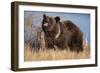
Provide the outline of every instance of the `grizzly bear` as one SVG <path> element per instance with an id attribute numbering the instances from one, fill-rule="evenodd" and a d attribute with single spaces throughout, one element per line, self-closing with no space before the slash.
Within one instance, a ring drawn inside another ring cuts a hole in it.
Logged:
<path id="1" fill-rule="evenodd" d="M 83 50 L 83 34 L 79 28 L 71 21 L 69 20 L 61 22 L 60 19 L 60 17 L 59 16 L 55 17 L 50 17 L 45 14 L 43 16 L 42 24 L 42 28 L 44 32 L 45 46 L 48 48 L 56 48 L 54 47 L 61 49 L 67 49 L 68 48 L 72 51 L 77 51 L 78 52 Z"/>

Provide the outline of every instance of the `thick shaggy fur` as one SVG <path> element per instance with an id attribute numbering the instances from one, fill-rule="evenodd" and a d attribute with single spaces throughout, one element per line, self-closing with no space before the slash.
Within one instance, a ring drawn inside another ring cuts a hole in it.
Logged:
<path id="1" fill-rule="evenodd" d="M 73 51 L 77 51 L 78 52 L 83 50 L 83 35 L 81 31 L 73 22 L 68 20 L 63 22 L 60 21 L 60 17 L 58 17 L 58 16 L 54 18 L 52 17 L 50 17 L 44 14 L 43 16 L 42 27 L 43 30 L 45 35 L 45 46 L 48 48 L 55 48 L 55 46 L 61 49 L 67 49 L 68 48 Z M 49 25 L 45 26 L 44 25 L 45 23 Z M 56 37 L 58 38 L 55 38 L 57 34 L 60 35 Z M 59 25 L 60 29 L 58 28 Z M 59 31 L 60 30 L 60 33 Z"/>

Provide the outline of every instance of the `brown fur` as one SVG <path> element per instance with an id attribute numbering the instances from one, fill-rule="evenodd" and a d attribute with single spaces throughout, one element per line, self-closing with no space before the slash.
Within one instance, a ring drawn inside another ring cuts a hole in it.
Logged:
<path id="1" fill-rule="evenodd" d="M 77 51 L 78 52 L 83 50 L 83 45 L 82 47 L 83 43 L 83 35 L 81 31 L 72 21 L 68 21 L 60 22 L 60 17 L 55 17 L 55 18 L 44 15 L 43 16 L 42 27 L 45 34 L 45 44 L 47 48 L 54 48 L 54 45 L 58 46 L 57 47 L 62 49 L 66 48 L 70 48 L 70 50 L 75 51 Z M 61 32 L 58 38 L 56 40 L 55 37 L 58 32 L 58 24 L 60 27 Z M 44 27 L 43 23 L 44 25 L 44 23 L 48 23 L 48 27 Z"/>

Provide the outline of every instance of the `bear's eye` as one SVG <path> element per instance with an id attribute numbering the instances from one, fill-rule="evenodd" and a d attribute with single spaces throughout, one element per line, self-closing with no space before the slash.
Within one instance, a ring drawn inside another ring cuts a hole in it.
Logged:
<path id="1" fill-rule="evenodd" d="M 43 20 L 44 24 L 45 22 L 49 22 L 51 20 L 48 18 L 44 19 Z"/>
<path id="2" fill-rule="evenodd" d="M 52 18 L 49 18 L 50 21 L 52 21 Z"/>
<path id="3" fill-rule="evenodd" d="M 47 20 L 43 20 L 43 24 L 48 22 L 47 21 Z"/>
<path id="4" fill-rule="evenodd" d="M 51 17 L 49 20 L 50 23 L 53 23 L 53 19 Z"/>
<path id="5" fill-rule="evenodd" d="M 52 25 L 56 23 L 55 19 L 54 18 L 50 18 L 49 21 L 50 25 L 51 23 Z"/>

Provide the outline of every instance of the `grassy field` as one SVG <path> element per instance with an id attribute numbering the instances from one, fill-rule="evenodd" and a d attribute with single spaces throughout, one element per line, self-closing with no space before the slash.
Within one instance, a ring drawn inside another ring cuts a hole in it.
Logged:
<path id="1" fill-rule="evenodd" d="M 25 51 L 24 56 L 24 61 L 39 61 L 52 60 L 57 60 L 70 59 L 83 59 L 90 58 L 90 48 L 86 45 L 84 45 L 84 50 L 82 52 L 76 53 L 78 52 L 73 52 L 69 50 L 52 50 L 54 49 L 50 50 L 39 50 L 38 52 L 34 51 L 32 51 L 32 47 L 28 44 L 25 44 L 25 48 L 24 53 Z"/>

